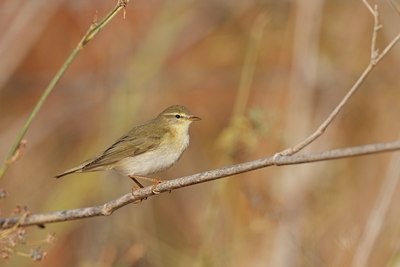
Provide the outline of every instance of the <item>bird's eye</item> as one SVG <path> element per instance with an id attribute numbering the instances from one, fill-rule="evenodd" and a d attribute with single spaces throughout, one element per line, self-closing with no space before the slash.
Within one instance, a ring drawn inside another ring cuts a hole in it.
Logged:
<path id="1" fill-rule="evenodd" d="M 181 118 L 181 117 L 178 113 L 175 117 L 178 119 Z"/>

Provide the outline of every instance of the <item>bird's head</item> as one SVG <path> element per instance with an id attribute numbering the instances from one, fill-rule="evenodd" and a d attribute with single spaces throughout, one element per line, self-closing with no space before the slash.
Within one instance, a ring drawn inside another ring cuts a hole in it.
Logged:
<path id="1" fill-rule="evenodd" d="M 180 105 L 174 105 L 169 107 L 162 112 L 158 115 L 157 120 L 158 120 L 162 121 L 164 125 L 167 125 L 167 127 L 175 129 L 182 129 L 186 128 L 186 130 L 191 123 L 191 122 L 200 120 L 202 119 L 198 117 L 191 114 L 189 110 L 185 107 Z"/>

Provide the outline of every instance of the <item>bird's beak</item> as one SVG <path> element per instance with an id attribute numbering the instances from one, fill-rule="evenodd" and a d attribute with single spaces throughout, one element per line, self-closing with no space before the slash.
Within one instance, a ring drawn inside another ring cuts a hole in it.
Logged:
<path id="1" fill-rule="evenodd" d="M 199 117 L 193 116 L 193 115 L 189 117 L 188 120 L 193 121 L 197 121 L 202 119 Z"/>

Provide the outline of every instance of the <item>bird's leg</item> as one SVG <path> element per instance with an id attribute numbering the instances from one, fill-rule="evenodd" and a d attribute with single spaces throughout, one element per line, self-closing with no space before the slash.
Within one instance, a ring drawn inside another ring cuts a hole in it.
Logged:
<path id="1" fill-rule="evenodd" d="M 139 183 L 140 182 L 136 180 L 135 176 L 128 176 L 139 186 L 133 186 L 132 189 L 132 196 L 134 192 L 134 191 L 144 187 L 143 185 Z M 142 202 L 142 199 L 139 199 L 133 203 L 137 204 Z M 147 199 L 146 197 L 145 199 Z"/>
<path id="2" fill-rule="evenodd" d="M 163 180 L 153 178 L 140 176 L 134 175 L 130 175 L 129 177 L 137 184 L 141 186 L 142 189 L 144 187 L 135 179 L 140 179 L 150 181 L 156 184 L 152 187 L 152 191 L 154 194 L 158 194 L 160 192 L 155 191 L 156 186 L 161 183 L 165 181 Z"/>
<path id="3" fill-rule="evenodd" d="M 135 190 L 142 188 L 144 188 L 144 186 L 140 183 L 138 182 L 136 178 L 140 178 L 137 176 L 130 176 L 132 175 L 128 176 L 138 185 L 138 187 L 134 186 L 133 188 L 137 188 Z"/>

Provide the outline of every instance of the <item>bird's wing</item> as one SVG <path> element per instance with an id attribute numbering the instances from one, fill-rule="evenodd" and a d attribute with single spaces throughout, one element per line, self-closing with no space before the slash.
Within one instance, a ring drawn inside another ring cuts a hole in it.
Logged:
<path id="1" fill-rule="evenodd" d="M 130 157 L 136 156 L 149 151 L 156 149 L 161 143 L 161 138 L 157 135 L 153 133 L 146 133 L 146 135 L 128 135 L 120 138 L 111 146 L 101 154 L 90 161 L 82 167 L 82 171 L 88 171 L 102 167 L 111 166 L 115 163 L 125 158 Z M 131 136 L 137 136 L 135 137 L 129 137 Z M 134 131 L 135 129 L 131 130 Z"/>

